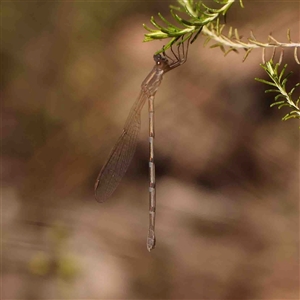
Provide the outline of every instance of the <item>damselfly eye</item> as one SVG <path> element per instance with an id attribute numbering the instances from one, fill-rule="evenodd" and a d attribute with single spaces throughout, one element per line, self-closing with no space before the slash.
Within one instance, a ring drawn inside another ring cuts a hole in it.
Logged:
<path id="1" fill-rule="evenodd" d="M 153 57 L 155 62 L 159 64 L 161 63 L 162 57 L 160 54 L 155 54 Z"/>

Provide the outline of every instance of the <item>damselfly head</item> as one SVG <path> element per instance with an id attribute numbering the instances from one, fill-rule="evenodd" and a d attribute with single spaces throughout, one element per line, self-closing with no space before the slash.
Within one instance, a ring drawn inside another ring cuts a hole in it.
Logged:
<path id="1" fill-rule="evenodd" d="M 168 62 L 167 58 L 162 56 L 163 55 L 157 54 L 156 53 L 153 57 L 155 62 L 156 62 L 157 65 L 159 65 L 163 63 L 164 62 Z"/>

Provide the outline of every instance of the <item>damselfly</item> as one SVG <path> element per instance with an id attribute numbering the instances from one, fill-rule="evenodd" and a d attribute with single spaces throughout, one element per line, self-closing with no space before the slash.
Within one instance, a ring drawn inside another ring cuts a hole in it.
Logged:
<path id="1" fill-rule="evenodd" d="M 172 70 L 186 62 L 191 35 L 187 41 L 186 51 L 182 40 L 178 43 L 177 54 L 171 49 L 174 59 L 168 56 L 163 52 L 163 55 L 158 54 L 154 56 L 155 65 L 152 70 L 145 79 L 142 84 L 140 93 L 131 110 L 124 126 L 123 131 L 116 144 L 111 152 L 109 157 L 99 174 L 95 184 L 95 196 L 98 202 L 103 202 L 109 198 L 115 190 L 126 172 L 130 164 L 136 148 L 138 135 L 141 125 L 141 111 L 147 99 L 148 100 L 149 122 L 149 210 L 149 227 L 147 241 L 147 247 L 148 251 L 154 249 L 156 241 L 155 234 L 156 198 L 155 164 L 154 161 L 154 140 L 155 136 L 154 125 L 154 97 L 162 81 L 164 74 Z"/>

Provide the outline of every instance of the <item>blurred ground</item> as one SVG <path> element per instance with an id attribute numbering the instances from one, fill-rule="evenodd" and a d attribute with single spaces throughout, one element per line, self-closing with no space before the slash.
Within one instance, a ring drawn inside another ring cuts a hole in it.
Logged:
<path id="1" fill-rule="evenodd" d="M 249 299 L 299 299 L 299 129 L 296 121 L 280 122 L 284 112 L 269 107 L 273 96 L 264 94 L 265 86 L 252 78 L 265 76 L 260 68 L 261 52 L 255 50 L 243 64 L 242 53 L 223 56 L 220 50 L 202 46 L 205 38 L 201 37 L 191 46 L 188 63 L 166 75 L 156 97 L 156 156 L 158 209 L 157 214 L 157 248 L 149 254 L 145 248 L 148 223 L 148 165 L 147 108 L 143 113 L 142 129 L 135 157 L 124 179 L 110 201 L 101 205 L 94 200 L 93 187 L 97 175 L 121 131 L 130 108 L 139 93 L 140 85 L 153 66 L 152 54 L 163 46 L 163 42 L 142 43 L 144 31 L 142 25 L 159 12 L 168 17 L 168 2 L 133 1 L 115 2 L 61 2 L 7 2 L 1 4 L 2 28 L 2 83 L 1 87 L 2 117 L 2 299 Z M 240 9 L 238 5 L 228 14 L 227 24 L 240 28 L 240 33 L 247 37 L 252 29 L 259 40 L 265 40 L 270 32 L 280 41 L 286 41 L 286 29 L 290 27 L 293 40 L 299 41 L 299 3 L 287 1 L 274 2 L 244 1 L 245 9 Z M 285 61 L 294 72 L 293 81 L 299 80 L 299 68 L 294 62 L 291 51 L 285 51 Z"/>

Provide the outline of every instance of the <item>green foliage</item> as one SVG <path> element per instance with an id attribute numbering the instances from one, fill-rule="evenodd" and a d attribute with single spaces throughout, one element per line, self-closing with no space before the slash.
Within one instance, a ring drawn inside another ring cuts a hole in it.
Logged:
<path id="1" fill-rule="evenodd" d="M 292 95 L 295 90 L 300 84 L 298 82 L 288 93 L 286 89 L 287 78 L 293 73 L 284 74 L 287 67 L 286 63 L 280 72 L 279 69 L 280 63 L 274 64 L 272 59 L 260 65 L 265 70 L 269 77 L 270 77 L 271 81 L 263 80 L 265 79 L 255 78 L 256 80 L 271 86 L 275 88 L 266 90 L 266 94 L 267 93 L 273 92 L 277 94 L 275 97 L 275 102 L 270 105 L 271 107 L 276 106 L 280 109 L 283 107 L 288 107 L 293 109 L 283 117 L 282 120 L 287 120 L 291 118 L 295 118 L 300 119 L 300 109 L 299 105 L 300 97 L 294 102 L 292 98 Z"/>
<path id="2" fill-rule="evenodd" d="M 290 29 L 287 30 L 287 42 L 281 42 L 277 40 L 270 34 L 268 36 L 268 41 L 266 42 L 258 41 L 255 36 L 253 32 L 250 32 L 250 37 L 245 40 L 242 39 L 238 32 L 238 29 L 230 27 L 227 34 L 223 34 L 225 28 L 226 28 L 225 24 L 221 24 L 217 21 L 216 23 L 211 23 L 204 27 L 202 32 L 206 37 L 205 45 L 212 40 L 216 42 L 210 47 L 212 48 L 219 47 L 224 54 L 225 55 L 232 51 L 238 53 L 238 49 L 241 49 L 247 52 L 244 55 L 243 61 L 245 61 L 249 54 L 255 49 L 262 49 L 263 60 L 265 60 L 265 49 L 269 48 L 273 49 L 273 53 L 278 48 L 282 49 L 287 48 L 294 48 L 294 58 L 297 63 L 300 64 L 297 53 L 298 48 L 300 47 L 300 43 L 296 43 L 291 40 Z"/>
<path id="3" fill-rule="evenodd" d="M 195 40 L 205 25 L 217 22 L 219 25 L 219 18 L 226 15 L 227 12 L 235 2 L 235 0 L 213 0 L 218 4 L 223 5 L 218 9 L 210 8 L 200 1 L 196 3 L 192 0 L 177 0 L 181 7 L 170 6 L 172 16 L 182 27 L 175 26 L 167 20 L 158 12 L 158 16 L 165 25 L 159 25 L 152 16 L 150 21 L 156 29 L 152 29 L 143 23 L 144 28 L 150 33 L 145 34 L 144 42 L 153 41 L 153 40 L 171 38 L 171 40 L 159 51 L 156 53 L 160 53 L 170 48 L 174 44 L 182 37 L 185 37 L 179 42 L 181 43 L 188 39 L 192 35 L 196 33 L 191 43 Z M 182 18 L 174 11 L 187 14 L 190 20 L 187 20 Z M 240 0 L 240 4 L 243 8 L 242 0 Z"/>
<path id="4" fill-rule="evenodd" d="M 150 21 L 155 28 L 154 30 L 143 24 L 144 28 L 149 32 L 145 34 L 144 42 L 168 38 L 172 39 L 160 50 L 155 53 L 157 54 L 163 52 L 175 44 L 182 43 L 193 35 L 191 43 L 196 39 L 201 32 L 206 38 L 204 43 L 205 45 L 213 41 L 213 43 L 209 48 L 218 48 L 226 55 L 231 52 L 238 53 L 239 48 L 245 51 L 243 62 L 254 49 L 262 49 L 263 64 L 260 64 L 270 77 L 272 81 L 268 81 L 256 78 L 256 80 L 275 87 L 277 89 L 270 89 L 265 92 L 274 92 L 278 93 L 272 106 L 278 106 L 279 109 L 285 106 L 293 109 L 283 117 L 283 120 L 294 118 L 300 119 L 299 99 L 294 102 L 291 97 L 296 87 L 300 86 L 300 82 L 289 92 L 286 91 L 286 85 L 287 79 L 291 73 L 284 75 L 286 64 L 278 75 L 278 68 L 280 63 L 274 64 L 273 61 L 274 54 L 271 60 L 265 62 L 265 50 L 269 48 L 273 49 L 273 55 L 277 49 L 294 48 L 294 58 L 297 63 L 300 64 L 297 51 L 300 47 L 300 43 L 293 42 L 291 38 L 290 30 L 287 30 L 287 42 L 281 42 L 277 40 L 270 34 L 266 43 L 256 39 L 252 31 L 248 39 L 242 39 L 236 28 L 228 27 L 221 23 L 222 18 L 225 18 L 228 11 L 234 3 L 238 2 L 243 9 L 242 0 L 237 1 L 233 0 L 214 0 L 215 4 L 219 5 L 219 8 L 211 8 L 199 1 L 189 0 L 177 0 L 180 6 L 170 6 L 171 14 L 179 25 L 175 25 L 168 21 L 159 12 L 158 15 L 164 25 L 159 25 L 152 16 Z M 187 14 L 187 20 L 181 17 L 176 13 Z M 223 33 L 227 27 L 227 34 Z"/>

